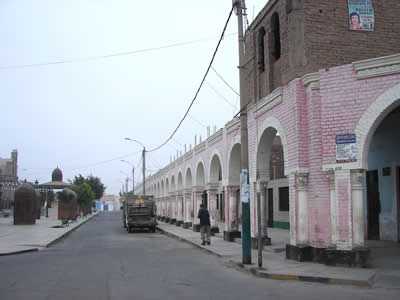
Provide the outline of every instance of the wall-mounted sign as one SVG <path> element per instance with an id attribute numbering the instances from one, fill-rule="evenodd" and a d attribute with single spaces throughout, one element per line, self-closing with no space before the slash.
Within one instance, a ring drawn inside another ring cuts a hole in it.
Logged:
<path id="1" fill-rule="evenodd" d="M 339 134 L 341 135 L 336 135 L 336 162 L 339 163 L 349 162 L 353 162 L 357 161 L 356 152 L 356 135 L 354 134 Z"/>
<path id="2" fill-rule="evenodd" d="M 372 0 L 348 0 L 349 16 L 349 26 L 350 30 L 369 31 L 374 31 L 374 12 L 372 2 Z"/>
<path id="3" fill-rule="evenodd" d="M 249 203 L 250 197 L 248 179 L 248 172 L 246 169 L 242 169 L 241 172 L 241 178 L 240 176 L 241 184 L 241 194 L 242 202 L 245 203 Z"/>

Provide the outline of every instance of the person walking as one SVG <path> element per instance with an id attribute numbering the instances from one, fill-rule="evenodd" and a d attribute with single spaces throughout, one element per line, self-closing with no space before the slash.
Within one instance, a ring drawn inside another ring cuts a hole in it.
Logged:
<path id="1" fill-rule="evenodd" d="M 201 238 L 202 242 L 201 245 L 206 245 L 206 241 L 208 246 L 209 244 L 210 246 L 210 216 L 208 211 L 209 210 L 205 208 L 203 204 L 201 204 L 200 207 L 198 214 L 198 218 L 200 219 L 200 226 Z"/>

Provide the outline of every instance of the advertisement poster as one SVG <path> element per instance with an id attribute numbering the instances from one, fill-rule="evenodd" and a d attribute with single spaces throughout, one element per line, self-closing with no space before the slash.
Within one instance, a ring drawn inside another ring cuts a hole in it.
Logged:
<path id="1" fill-rule="evenodd" d="M 336 162 L 338 163 L 353 162 L 357 161 L 356 154 L 356 135 L 354 134 L 342 134 L 340 135 L 336 135 Z"/>
<path id="2" fill-rule="evenodd" d="M 349 26 L 350 30 L 367 31 L 374 31 L 374 12 L 372 2 L 372 0 L 348 0 L 349 14 Z"/>

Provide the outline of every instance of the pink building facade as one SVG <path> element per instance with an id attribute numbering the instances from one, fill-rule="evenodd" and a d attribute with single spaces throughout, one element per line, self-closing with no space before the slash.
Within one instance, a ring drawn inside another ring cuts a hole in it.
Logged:
<path id="1" fill-rule="evenodd" d="M 249 158 L 251 226 L 252 238 L 257 236 L 257 209 L 262 209 L 263 235 L 267 230 L 267 189 L 270 185 L 270 163 L 272 143 L 277 134 L 281 138 L 284 160 L 284 172 L 289 190 L 289 204 L 288 221 L 290 225 L 290 240 L 287 247 L 287 258 L 319 260 L 328 255 L 357 255 L 365 252 L 365 240 L 374 239 L 400 241 L 400 130 L 400 55 L 392 55 L 325 69 L 297 78 L 282 86 L 249 107 L 248 114 Z M 240 171 L 240 121 L 235 119 L 213 134 L 154 175 L 147 179 L 147 193 L 156 195 L 159 216 L 189 227 L 198 223 L 196 216 L 199 204 L 206 199 L 215 227 L 228 232 L 240 231 L 239 175 Z M 261 182 L 261 208 L 256 207 L 255 181 Z M 142 190 L 138 185 L 137 192 Z"/>

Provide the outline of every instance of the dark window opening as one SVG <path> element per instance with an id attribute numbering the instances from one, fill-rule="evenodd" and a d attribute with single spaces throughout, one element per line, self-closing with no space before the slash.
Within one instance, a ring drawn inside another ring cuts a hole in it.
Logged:
<path id="1" fill-rule="evenodd" d="M 279 190 L 279 210 L 282 211 L 289 211 L 289 187 L 280 187 Z"/>
<path id="2" fill-rule="evenodd" d="M 281 54 L 280 32 L 280 27 L 279 16 L 276 12 L 272 15 L 271 22 L 272 40 L 271 51 L 272 49 L 271 56 L 277 60 L 280 58 Z"/>
<path id="3" fill-rule="evenodd" d="M 218 179 L 218 181 L 221 181 L 222 179 L 222 170 L 223 169 L 219 168 Z"/>
<path id="4" fill-rule="evenodd" d="M 263 26 L 259 31 L 258 34 L 258 68 L 262 73 L 265 69 L 265 65 L 264 50 L 264 44 L 265 30 Z"/>

